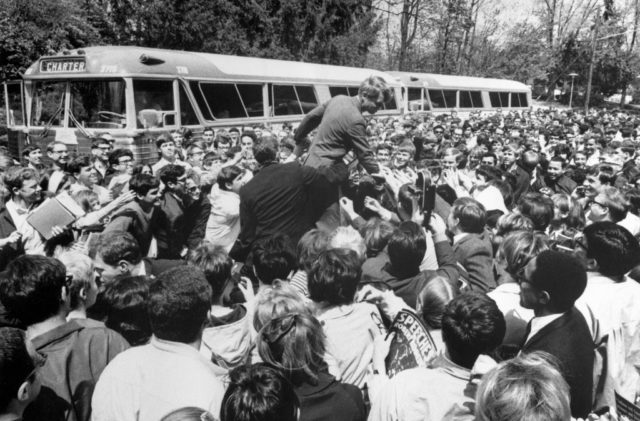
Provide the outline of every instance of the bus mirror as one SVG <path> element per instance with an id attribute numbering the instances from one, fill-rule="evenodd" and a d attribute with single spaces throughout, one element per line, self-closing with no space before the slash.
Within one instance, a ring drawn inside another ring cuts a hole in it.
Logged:
<path id="1" fill-rule="evenodd" d="M 175 112 L 164 112 L 163 115 L 163 122 L 164 127 L 169 127 L 176 126 L 176 119 L 177 113 Z"/>

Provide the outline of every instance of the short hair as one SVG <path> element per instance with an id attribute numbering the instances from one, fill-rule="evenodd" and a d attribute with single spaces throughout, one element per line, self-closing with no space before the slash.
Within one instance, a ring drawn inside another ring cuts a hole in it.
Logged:
<path id="1" fill-rule="evenodd" d="M 367 221 L 362 228 L 362 232 L 367 252 L 367 257 L 374 257 L 384 250 L 387 245 L 390 238 L 394 231 L 395 227 L 390 222 L 374 217 Z"/>
<path id="2" fill-rule="evenodd" d="M 515 275 L 522 271 L 530 261 L 543 251 L 550 249 L 548 237 L 542 233 L 530 231 L 516 231 L 508 234 L 502 243 L 498 255 L 506 262 L 506 270 L 510 275 Z"/>
<path id="3" fill-rule="evenodd" d="M 508 213 L 510 214 L 501 215 L 498 220 L 496 224 L 496 235 L 505 236 L 510 233 L 516 231 L 533 231 L 534 228 L 533 223 L 529 218 L 523 215 L 516 213 Z"/>
<path id="4" fill-rule="evenodd" d="M 297 245 L 298 268 L 306 272 L 310 271 L 313 264 L 322 252 L 327 249 L 328 241 L 328 236 L 325 231 L 318 229 L 311 229 L 304 234 L 300 239 Z"/>
<path id="5" fill-rule="evenodd" d="M 171 183 L 176 184 L 178 179 L 183 176 L 187 172 L 184 166 L 172 164 L 168 164 L 159 170 L 158 175 L 163 184 L 168 185 L 166 184 Z"/>
<path id="6" fill-rule="evenodd" d="M 134 156 L 132 151 L 127 149 L 119 148 L 121 149 L 116 149 L 112 151 L 109 155 L 108 160 L 110 166 L 114 166 L 119 165 L 119 160 L 123 157 L 127 157 L 131 158 L 132 162 L 134 160 Z"/>
<path id="7" fill-rule="evenodd" d="M 317 260 L 312 266 L 308 279 L 309 297 L 316 302 L 326 302 L 332 305 L 340 305 L 353 303 L 358 284 L 362 274 L 361 263 L 361 259 L 355 251 L 348 249 L 329 249 L 319 255 Z"/>
<path id="8" fill-rule="evenodd" d="M 89 290 L 94 275 L 94 267 L 92 259 L 86 255 L 76 251 L 67 251 L 56 256 L 66 268 L 66 274 L 71 277 L 71 284 L 69 288 L 71 309 L 76 309 L 80 303 L 80 292 L 82 289 Z"/>
<path id="9" fill-rule="evenodd" d="M 174 342 L 191 343 L 198 339 L 210 308 L 212 292 L 202 270 L 189 266 L 180 266 L 168 270 L 160 274 L 154 282 L 149 286 L 149 298 L 147 305 L 152 332 L 157 338 Z"/>
<path id="10" fill-rule="evenodd" d="M 3 178 L 5 186 L 9 189 L 10 192 L 13 196 L 13 189 L 15 188 L 19 189 L 23 187 L 24 181 L 29 180 L 39 180 L 38 173 L 34 169 L 25 167 L 17 166 L 13 166 L 8 169 Z"/>
<path id="11" fill-rule="evenodd" d="M 220 421 L 298 421 L 299 400 L 291 383 L 277 370 L 264 364 L 259 363 L 249 366 L 241 366 L 236 368 L 229 373 L 229 384 L 222 400 L 220 415 Z"/>
<path id="12" fill-rule="evenodd" d="M 213 244 L 207 241 L 203 241 L 194 249 L 189 251 L 187 258 L 188 263 L 202 270 L 208 282 L 212 289 L 212 298 L 215 300 L 221 296 L 228 282 L 231 278 L 232 269 L 234 263 L 224 247 Z"/>
<path id="13" fill-rule="evenodd" d="M 416 148 L 412 141 L 406 139 L 401 142 L 400 143 L 397 148 L 397 152 L 405 152 L 409 153 L 413 158 L 416 152 Z"/>
<path id="14" fill-rule="evenodd" d="M 59 141 L 51 141 L 53 142 L 49 142 L 46 146 L 46 150 L 48 154 L 49 153 L 53 152 L 56 145 L 64 145 L 65 147 L 68 146 L 64 143 Z"/>
<path id="15" fill-rule="evenodd" d="M 366 257 L 366 246 L 362 237 L 359 232 L 350 226 L 342 227 L 344 226 L 338 226 L 329 236 L 328 244 L 327 248 L 331 249 L 336 248 L 341 248 L 353 250 L 363 262 Z"/>
<path id="16" fill-rule="evenodd" d="M 549 160 L 549 164 L 551 162 L 558 162 L 561 164 L 561 168 L 564 169 L 565 169 L 567 165 L 567 161 L 561 157 L 559 156 L 554 156 Z"/>
<path id="17" fill-rule="evenodd" d="M 482 164 L 475 168 L 475 173 L 484 177 L 487 182 L 501 179 L 501 172 L 498 168 L 487 165 L 482 165 Z"/>
<path id="18" fill-rule="evenodd" d="M 622 192 L 615 187 L 606 186 L 601 188 L 599 192 L 603 198 L 603 205 L 608 207 L 610 216 L 614 222 L 618 222 L 624 219 L 627 215 L 627 211 L 629 207 L 629 203 Z"/>
<path id="19" fill-rule="evenodd" d="M 606 276 L 621 276 L 628 272 L 640 263 L 640 246 L 638 240 L 625 228 L 613 222 L 607 221 L 600 221 L 592 224 L 586 227 L 583 232 L 586 240 L 587 252 L 587 257 L 595 259 L 599 267 L 599 272 Z"/>
<path id="20" fill-rule="evenodd" d="M 28 326 L 41 322 L 55 315 L 60 311 L 61 301 L 61 291 L 66 282 L 66 270 L 63 264 L 57 259 L 36 255 L 23 255 L 10 262 L 0 278 L 0 300 L 10 315 L 15 318 L 23 325 Z"/>
<path id="21" fill-rule="evenodd" d="M 475 417 L 476 421 L 510 421 L 515 420 L 538 421 L 565 421 L 571 419 L 570 398 L 570 391 L 567 383 L 557 367 L 551 355 L 539 351 L 527 354 L 523 354 L 501 363 L 483 377 L 476 395 Z"/>
<path id="22" fill-rule="evenodd" d="M 285 280 L 293 270 L 297 267 L 294 247 L 289 237 L 285 234 L 277 233 L 256 242 L 252 249 L 253 259 L 253 263 L 256 275 L 263 284 L 270 284 L 276 279 L 280 279 Z"/>
<path id="23" fill-rule="evenodd" d="M 26 381 L 28 376 L 36 368 L 32 358 L 29 354 L 26 344 L 25 331 L 14 327 L 0 327 L 0 412 L 5 412 L 12 400 L 17 398 L 18 391 L 22 383 Z"/>
<path id="24" fill-rule="evenodd" d="M 427 246 L 426 239 L 426 235 L 421 227 L 416 223 L 412 221 L 404 221 L 397 227 L 390 238 L 387 247 L 391 265 L 395 270 L 403 272 L 410 272 L 418 269 L 425 255 Z"/>
<path id="25" fill-rule="evenodd" d="M 554 205 L 552 200 L 547 196 L 540 193 L 534 193 L 530 192 L 522 196 L 518 204 L 518 209 L 521 214 L 530 218 L 534 225 L 534 229 L 538 231 L 543 231 L 548 227 L 554 216 Z"/>
<path id="26" fill-rule="evenodd" d="M 460 295 L 453 299 L 445 308 L 442 318 L 442 336 L 453 362 L 466 367 L 470 368 L 479 355 L 492 353 L 502 342 L 506 328 L 504 316 L 493 300 L 483 293 L 469 292 Z"/>
<path id="27" fill-rule="evenodd" d="M 218 186 L 222 190 L 227 190 L 226 183 L 231 183 L 239 176 L 245 172 L 241 168 L 235 165 L 233 165 L 222 168 L 218 174 L 217 179 Z"/>
<path id="28" fill-rule="evenodd" d="M 269 286 L 263 289 L 257 294 L 255 302 L 255 311 L 253 323 L 254 329 L 258 331 L 270 320 L 275 317 L 295 313 L 302 313 L 307 312 L 311 313 L 303 297 L 289 282 L 277 280 Z"/>
<path id="29" fill-rule="evenodd" d="M 162 133 L 157 138 L 155 143 L 157 148 L 160 149 L 164 143 L 173 143 L 175 146 L 175 142 L 173 138 L 170 134 Z"/>
<path id="30" fill-rule="evenodd" d="M 147 307 L 147 301 L 149 297 L 149 279 L 144 276 L 133 276 L 120 278 L 105 285 L 105 289 L 102 295 L 102 301 L 105 307 L 106 313 L 105 326 L 121 334 L 131 346 L 136 346 L 146 344 L 151 336 L 151 329 Z"/>
<path id="31" fill-rule="evenodd" d="M 103 261 L 110 266 L 114 266 L 123 260 L 133 264 L 138 264 L 142 259 L 140 247 L 138 243 L 131 233 L 121 231 L 113 231 L 100 234 L 100 238 L 96 252 L 97 255 L 100 255 Z"/>
<path id="32" fill-rule="evenodd" d="M 361 97 L 371 99 L 377 99 L 382 94 L 384 99 L 383 99 L 385 103 L 391 99 L 392 93 L 388 87 L 386 82 L 383 78 L 379 76 L 375 76 L 371 75 L 360 84 L 358 91 L 358 95 Z"/>
<path id="33" fill-rule="evenodd" d="M 240 140 L 243 137 L 250 137 L 254 143 L 255 144 L 258 140 L 258 139 L 255 132 L 251 130 L 244 130 L 240 136 Z"/>
<path id="34" fill-rule="evenodd" d="M 99 146 L 105 144 L 111 146 L 111 141 L 103 137 L 98 137 L 98 138 L 92 141 L 91 150 L 99 148 Z"/>
<path id="35" fill-rule="evenodd" d="M 209 151 L 204 155 L 203 160 L 203 167 L 208 167 L 212 165 L 214 161 L 219 160 L 222 158 L 217 152 L 213 151 Z"/>
<path id="36" fill-rule="evenodd" d="M 253 146 L 253 151 L 254 159 L 259 163 L 257 164 L 263 165 L 267 163 L 276 161 L 278 149 L 277 143 L 274 139 L 270 138 L 263 138 Z"/>
<path id="37" fill-rule="evenodd" d="M 550 302 L 549 307 L 558 312 L 565 312 L 569 310 L 584 291 L 586 287 L 587 277 L 585 268 L 577 258 L 568 254 L 552 250 L 544 250 L 535 259 L 535 270 L 531 275 L 527 282 L 536 288 L 547 292 L 550 297 Z"/>
<path id="38" fill-rule="evenodd" d="M 94 212 L 91 203 L 92 200 L 99 201 L 99 196 L 95 191 L 82 189 L 83 190 L 78 190 L 72 193 L 71 197 L 73 198 L 75 202 L 79 204 L 86 213 Z"/>
<path id="39" fill-rule="evenodd" d="M 76 157 L 70 161 L 67 165 L 67 171 L 72 174 L 80 173 L 83 168 L 92 167 L 93 163 L 90 157 L 85 155 L 81 155 Z"/>
<path id="40" fill-rule="evenodd" d="M 24 157 L 26 157 L 33 152 L 37 150 L 41 150 L 41 148 L 39 146 L 35 145 L 29 145 L 24 148 L 21 154 Z"/>
<path id="41" fill-rule="evenodd" d="M 263 361 L 283 371 L 288 379 L 296 386 L 306 382 L 314 383 L 318 380 L 318 375 L 326 365 L 324 358 L 326 347 L 326 337 L 321 324 L 315 317 L 307 313 L 295 314 L 295 313 L 274 318 L 265 324 L 260 331 L 257 340 L 257 347 L 259 354 Z"/>
<path id="42" fill-rule="evenodd" d="M 184 407 L 175 410 L 165 415 L 160 421 L 216 421 L 216 417 L 207 411 L 201 408 L 195 407 Z"/>
<path id="43" fill-rule="evenodd" d="M 436 276 L 428 282 L 418 294 L 416 309 L 418 313 L 430 329 L 441 329 L 442 325 L 442 317 L 446 306 L 459 292 L 457 288 L 447 279 L 441 276 Z"/>
<path id="44" fill-rule="evenodd" d="M 139 195 L 145 196 L 150 190 L 155 189 L 160 187 L 160 181 L 156 177 L 150 174 L 141 174 L 134 174 L 131 178 L 129 182 L 129 189 L 135 193 Z"/>
<path id="45" fill-rule="evenodd" d="M 466 197 L 459 198 L 454 201 L 451 211 L 452 216 L 459 221 L 458 226 L 462 232 L 480 234 L 485 231 L 486 218 L 486 212 L 484 207 L 481 203 L 474 199 Z"/>

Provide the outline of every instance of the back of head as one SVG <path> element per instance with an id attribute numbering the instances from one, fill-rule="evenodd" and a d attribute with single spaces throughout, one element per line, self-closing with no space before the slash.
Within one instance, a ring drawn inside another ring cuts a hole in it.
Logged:
<path id="1" fill-rule="evenodd" d="M 278 145 L 276 140 L 270 137 L 267 137 L 262 139 L 253 146 L 253 151 L 254 157 L 258 164 L 263 165 L 276 161 L 278 150 Z"/>
<path id="2" fill-rule="evenodd" d="M 255 331 L 259 331 L 263 325 L 273 318 L 294 313 L 311 313 L 302 295 L 293 287 L 288 282 L 276 280 L 272 285 L 261 290 L 256 297 L 255 304 L 255 311 L 253 323 Z"/>
<path id="3" fill-rule="evenodd" d="M 569 387 L 553 361 L 550 355 L 539 352 L 532 352 L 503 362 L 490 372 L 484 375 L 476 396 L 475 419 L 479 421 L 510 421 L 514 420 L 531 421 L 566 421 L 571 419 Z"/>
<path id="4" fill-rule="evenodd" d="M 557 313 L 563 313 L 571 309 L 575 302 L 585 290 L 587 279 L 586 270 L 578 259 L 568 254 L 552 250 L 547 250 L 540 253 L 535 260 L 535 269 L 527 281 L 529 283 L 539 289 L 547 292 L 550 298 L 549 308 Z"/>
<path id="5" fill-rule="evenodd" d="M 207 411 L 201 408 L 195 407 L 183 407 L 175 410 L 164 416 L 160 421 L 216 421 L 216 417 Z"/>
<path id="6" fill-rule="evenodd" d="M 358 284 L 362 273 L 360 257 L 353 250 L 345 249 L 330 249 L 320 254 L 309 273 L 308 284 L 310 298 L 317 303 L 323 302 L 332 305 L 338 305 L 349 304 L 353 302 Z"/>
<path id="7" fill-rule="evenodd" d="M 129 182 L 129 189 L 138 195 L 146 195 L 150 190 L 154 189 L 159 188 L 160 182 L 157 178 L 150 174 L 134 174 L 131 178 Z"/>
<path id="8" fill-rule="evenodd" d="M 390 223 L 379 218 L 370 218 L 362 228 L 362 231 L 367 252 L 367 257 L 375 257 L 386 247 L 391 236 L 394 230 L 394 226 Z"/>
<path id="9" fill-rule="evenodd" d="M 329 249 L 341 248 L 345 249 L 349 249 L 355 252 L 361 260 L 364 260 L 366 256 L 366 246 L 360 233 L 350 226 L 344 227 L 342 226 L 335 229 L 335 231 L 330 234 L 328 244 Z"/>
<path id="10" fill-rule="evenodd" d="M 317 229 L 311 229 L 302 236 L 297 245 L 298 264 L 298 268 L 307 272 L 311 270 L 312 265 L 319 255 L 322 252 L 327 248 L 328 242 L 328 236 L 325 231 Z"/>
<path id="11" fill-rule="evenodd" d="M 211 289 L 202 270 L 189 266 L 181 266 L 162 272 L 149 288 L 149 298 L 147 307 L 152 331 L 157 338 L 175 342 L 190 343 L 197 341 L 211 305 Z"/>
<path id="12" fill-rule="evenodd" d="M 187 259 L 190 265 L 198 268 L 203 271 L 208 283 L 212 287 L 214 301 L 218 299 L 223 293 L 226 285 L 231 278 L 231 273 L 233 266 L 233 261 L 229 256 L 225 248 L 221 246 L 217 246 L 207 241 L 203 241 L 194 249 L 189 251 Z"/>
<path id="13" fill-rule="evenodd" d="M 442 336 L 452 361 L 464 367 L 471 368 L 479 355 L 492 353 L 502 341 L 505 333 L 505 318 L 493 300 L 484 294 L 468 292 L 460 295 L 452 300 L 446 307 L 442 317 Z"/>
<path id="14" fill-rule="evenodd" d="M 454 201 L 451 211 L 453 218 L 458 219 L 458 229 L 465 233 L 473 233 L 480 234 L 484 231 L 486 222 L 486 212 L 484 206 L 477 201 L 471 198 L 466 197 L 464 198 L 460 198 Z"/>
<path id="15" fill-rule="evenodd" d="M 130 345 L 135 346 L 142 345 L 148 342 L 151 335 L 151 329 L 147 307 L 147 301 L 149 298 L 149 278 L 142 276 L 133 276 L 119 279 L 113 282 L 106 284 L 102 297 L 104 303 L 106 314 L 105 326 L 121 334 L 127 341 Z"/>
<path id="16" fill-rule="evenodd" d="M 625 228 L 613 222 L 605 221 L 600 222 L 596 222 L 586 227 L 583 232 L 586 240 L 587 250 L 587 258 L 593 258 L 597 263 L 599 268 L 598 271 L 605 276 L 621 276 L 628 272 L 640 263 L 640 246 L 638 240 Z"/>
<path id="17" fill-rule="evenodd" d="M 609 210 L 611 218 L 614 222 L 618 222 L 622 220 L 627 216 L 627 212 L 629 208 L 629 203 L 622 192 L 615 187 L 605 186 L 600 191 L 601 196 L 602 194 L 603 203 Z"/>
<path id="18" fill-rule="evenodd" d="M 121 231 L 111 231 L 100 235 L 100 239 L 96 251 L 96 255 L 99 255 L 105 263 L 114 266 L 122 260 L 126 261 L 132 264 L 138 264 L 142 259 L 142 257 L 139 245 L 135 238 L 130 233 Z"/>
<path id="19" fill-rule="evenodd" d="M 549 241 L 547 236 L 543 234 L 530 231 L 516 231 L 508 234 L 502 243 L 499 254 L 506 263 L 506 268 L 507 272 L 514 275 L 523 270 L 528 263 L 541 252 L 550 249 Z"/>
<path id="20" fill-rule="evenodd" d="M 66 269 L 60 261 L 52 258 L 36 255 L 23 255 L 10 262 L 0 278 L 0 300 L 11 316 L 16 318 L 25 327 L 45 320 L 59 313 L 62 305 L 61 300 L 62 289 L 66 287 Z"/>
<path id="21" fill-rule="evenodd" d="M 166 184 L 170 183 L 176 184 L 178 179 L 183 176 L 186 172 L 185 167 L 181 165 L 169 164 L 163 167 L 159 170 L 158 175 L 163 184 L 168 185 Z"/>
<path id="22" fill-rule="evenodd" d="M 388 243 L 388 250 L 390 262 L 394 271 L 410 273 L 418 269 L 426 251 L 426 236 L 421 227 L 416 223 L 412 221 L 406 221 L 401 223 L 391 236 Z"/>
<path id="23" fill-rule="evenodd" d="M 287 279 L 290 274 L 296 267 L 296 257 L 294 247 L 289 237 L 283 234 L 274 234 L 256 242 L 252 249 L 255 274 L 262 283 L 269 285 L 276 279 Z"/>
<path id="24" fill-rule="evenodd" d="M 554 206 L 553 202 L 549 197 L 539 193 L 527 193 L 521 197 L 518 207 L 519 212 L 523 215 L 531 219 L 534 224 L 534 229 L 538 231 L 544 231 L 553 219 L 554 215 Z"/>
<path id="25" fill-rule="evenodd" d="M 71 283 L 69 287 L 70 299 L 70 305 L 71 309 L 76 309 L 81 299 L 80 294 L 82 290 L 86 293 L 91 286 L 94 275 L 94 269 L 92 259 L 86 255 L 79 252 L 71 251 L 67 251 L 57 256 L 60 261 L 66 268 L 67 275 L 71 277 Z"/>
<path id="26" fill-rule="evenodd" d="M 293 386 L 278 370 L 263 364 L 255 364 L 251 366 L 240 366 L 229 373 L 229 385 L 223 398 L 220 414 L 220 421 L 298 421 L 299 402 Z"/>
<path id="27" fill-rule="evenodd" d="M 440 329 L 442 326 L 442 316 L 446 306 L 454 297 L 458 295 L 458 289 L 454 286 L 445 278 L 440 276 L 436 276 L 429 281 L 418 295 L 417 300 L 417 312 L 421 315 L 424 322 L 432 329 Z"/>
<path id="28" fill-rule="evenodd" d="M 306 382 L 315 383 L 319 373 L 327 367 L 324 358 L 326 347 L 326 338 L 321 323 L 313 316 L 307 313 L 291 314 L 273 318 L 262 327 L 257 340 L 257 346 L 260 356 L 264 362 L 281 370 L 294 385 L 299 385 Z"/>
<path id="29" fill-rule="evenodd" d="M 11 327 L 2 327 L 0 330 L 0 414 L 4 413 L 12 400 L 17 398 L 19 389 L 22 383 L 26 381 L 30 373 L 34 371 L 35 366 L 26 346 L 26 340 L 24 331 Z"/>
<path id="30" fill-rule="evenodd" d="M 382 77 L 372 75 L 363 81 L 360 86 L 357 94 L 361 97 L 376 100 L 382 94 L 385 102 L 390 101 L 391 93 L 385 81 Z"/>

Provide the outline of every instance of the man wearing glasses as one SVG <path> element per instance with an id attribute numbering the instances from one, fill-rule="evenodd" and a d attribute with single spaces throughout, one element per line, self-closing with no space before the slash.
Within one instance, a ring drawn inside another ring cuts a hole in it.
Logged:
<path id="1" fill-rule="evenodd" d="M 109 169 L 107 175 L 104 180 L 104 183 L 111 192 L 113 199 L 117 198 L 128 183 L 131 177 L 133 171 L 134 161 L 134 157 L 132 151 L 125 149 L 117 149 L 109 154 Z"/>
<path id="2" fill-rule="evenodd" d="M 102 137 L 92 142 L 91 152 L 94 168 L 96 169 L 98 177 L 98 184 L 105 187 L 105 179 L 109 166 L 109 154 L 112 149 L 112 143 L 106 138 Z"/>
<path id="3" fill-rule="evenodd" d="M 69 160 L 69 155 L 68 150 L 66 144 L 59 142 L 55 141 L 51 142 L 47 145 L 47 155 L 51 162 L 51 168 L 53 172 L 58 171 L 64 171 Z"/>

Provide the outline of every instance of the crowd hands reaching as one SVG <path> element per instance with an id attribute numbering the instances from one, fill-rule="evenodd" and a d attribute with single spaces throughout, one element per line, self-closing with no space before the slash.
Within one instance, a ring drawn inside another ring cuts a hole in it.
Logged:
<path id="1" fill-rule="evenodd" d="M 195 139 L 188 130 L 160 136 L 155 142 L 161 158 L 152 166 L 136 163 L 134 154 L 107 137 L 94 140 L 90 155 L 71 157 L 66 144 L 53 141 L 43 150 L 31 145 L 24 150 L 20 165 L 2 153 L 4 205 L 0 213 L 0 324 L 0 411 L 10 419 L 39 420 L 440 420 L 628 420 L 640 390 L 640 216 L 640 119 L 619 111 L 593 110 L 588 113 L 543 109 L 514 113 L 370 118 L 366 129 L 369 154 L 380 168 L 370 175 L 354 161 L 316 169 L 304 166 L 305 155 L 298 156 L 292 127 L 206 130 Z M 43 199 L 65 202 L 69 197 L 83 210 L 70 224 L 35 228 L 32 223 Z M 328 184 L 340 184 L 339 227 L 327 228 L 320 204 Z M 434 209 L 423 209 L 422 184 L 436 186 Z"/>

